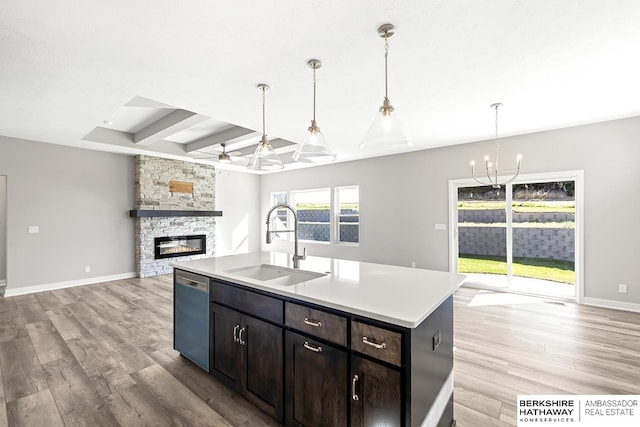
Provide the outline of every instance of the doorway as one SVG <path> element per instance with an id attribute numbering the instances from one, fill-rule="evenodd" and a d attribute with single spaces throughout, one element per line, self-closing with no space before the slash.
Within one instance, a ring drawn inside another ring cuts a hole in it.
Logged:
<path id="1" fill-rule="evenodd" d="M 512 182 L 499 188 L 478 185 L 474 180 L 460 180 L 450 181 L 451 243 L 450 266 L 451 270 L 467 275 L 466 285 L 484 288 L 568 300 L 580 301 L 582 293 L 581 275 L 582 197 L 582 171 L 533 175 L 522 175 Z"/>

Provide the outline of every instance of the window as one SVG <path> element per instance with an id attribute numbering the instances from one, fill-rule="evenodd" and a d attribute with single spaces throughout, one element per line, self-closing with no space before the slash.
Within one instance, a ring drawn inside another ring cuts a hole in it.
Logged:
<path id="1" fill-rule="evenodd" d="M 325 189 L 298 191 L 291 192 L 292 207 L 296 210 L 298 218 L 298 234 L 299 240 L 326 242 L 331 242 L 331 221 L 330 188 Z"/>
<path id="2" fill-rule="evenodd" d="M 300 241 L 305 241 L 351 245 L 357 246 L 359 242 L 359 186 L 352 186 L 283 192 L 271 192 L 271 206 L 281 203 L 287 203 L 296 211 L 298 219 L 298 237 Z M 288 209 L 276 209 L 271 217 L 271 230 L 288 230 L 293 227 L 293 219 Z M 293 239 L 292 233 L 273 233 L 272 237 L 276 239 L 285 240 Z"/>
<path id="3" fill-rule="evenodd" d="M 359 186 L 351 186 L 349 187 L 338 187 L 335 189 L 336 207 L 336 239 L 337 243 L 359 243 Z"/>

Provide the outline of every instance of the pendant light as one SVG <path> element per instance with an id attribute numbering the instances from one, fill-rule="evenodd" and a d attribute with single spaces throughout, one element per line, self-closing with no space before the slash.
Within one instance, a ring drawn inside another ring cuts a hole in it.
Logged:
<path id="1" fill-rule="evenodd" d="M 265 127 L 265 94 L 268 89 L 269 91 L 269 85 L 260 83 L 256 86 L 262 91 L 262 113 L 263 133 L 262 138 L 258 145 L 247 166 L 248 169 L 262 171 L 273 171 L 282 169 L 285 167 L 269 143 L 266 136 Z"/>
<path id="2" fill-rule="evenodd" d="M 401 148 L 408 148 L 414 145 L 407 134 L 401 121 L 390 102 L 388 96 L 388 57 L 389 49 L 388 38 L 394 34 L 396 28 L 391 24 L 384 24 L 378 28 L 378 32 L 379 36 L 384 38 L 385 56 L 384 54 L 385 66 L 385 95 L 383 103 L 359 148 L 368 149 Z"/>
<path id="3" fill-rule="evenodd" d="M 504 104 L 500 103 L 491 104 L 491 108 L 495 109 L 495 138 L 496 148 L 495 163 L 491 162 L 489 155 L 485 155 L 485 173 L 488 181 L 484 181 L 484 178 L 480 179 L 475 176 L 475 161 L 471 161 L 471 173 L 474 180 L 482 185 L 486 186 L 490 185 L 494 188 L 498 189 L 502 185 L 509 183 L 515 179 L 518 175 L 520 170 L 522 155 L 518 154 L 516 158 L 516 169 L 511 169 L 499 170 L 499 154 L 498 131 L 498 109 Z M 502 177 L 502 182 L 500 182 L 500 174 L 504 175 L 506 171 L 513 176 Z"/>
<path id="4" fill-rule="evenodd" d="M 316 118 L 316 70 L 322 66 L 321 61 L 316 59 L 310 59 L 307 64 L 313 71 L 313 118 L 307 134 L 302 144 L 297 148 L 292 157 L 294 161 L 298 162 L 315 163 L 327 163 L 335 160 L 336 156 L 331 150 L 326 143 L 324 136 L 317 125 Z"/>

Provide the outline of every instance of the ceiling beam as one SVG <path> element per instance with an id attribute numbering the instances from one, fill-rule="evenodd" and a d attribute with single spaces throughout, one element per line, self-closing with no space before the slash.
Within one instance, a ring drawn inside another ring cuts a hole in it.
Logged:
<path id="1" fill-rule="evenodd" d="M 261 136 L 261 133 L 238 126 L 233 127 L 225 130 L 205 137 L 191 142 L 186 145 L 185 151 L 188 153 L 204 149 L 204 148 L 219 144 L 224 143 L 228 146 L 234 144 L 257 139 Z"/>
<path id="2" fill-rule="evenodd" d="M 141 145 L 149 145 L 161 140 L 180 131 L 191 127 L 209 118 L 199 115 L 196 113 L 180 109 L 178 109 L 137 132 L 134 136 L 134 143 Z"/>

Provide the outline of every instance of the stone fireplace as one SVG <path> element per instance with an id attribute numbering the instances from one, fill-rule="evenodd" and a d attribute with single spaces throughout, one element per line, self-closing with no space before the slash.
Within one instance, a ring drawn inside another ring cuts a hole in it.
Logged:
<path id="1" fill-rule="evenodd" d="M 136 217 L 135 222 L 136 267 L 138 276 L 142 278 L 171 273 L 170 262 L 213 256 L 215 252 L 215 216 L 220 216 L 221 212 L 215 211 L 215 170 L 214 166 L 148 156 L 136 156 L 135 178 L 136 209 L 131 212 L 131 216 Z M 166 256 L 156 257 L 157 238 L 164 242 L 163 248 Z M 186 252 L 194 242 L 193 235 L 202 240 L 202 248 Z"/>

